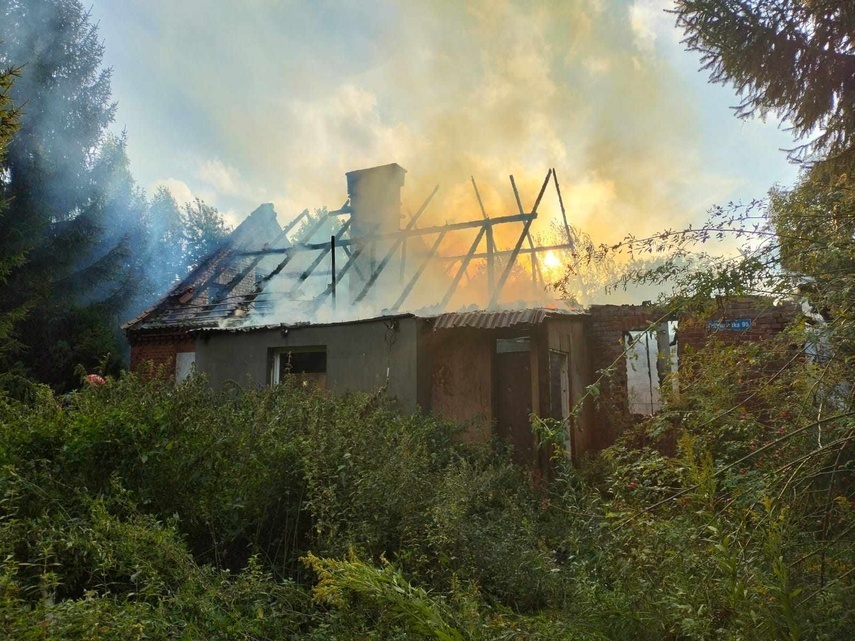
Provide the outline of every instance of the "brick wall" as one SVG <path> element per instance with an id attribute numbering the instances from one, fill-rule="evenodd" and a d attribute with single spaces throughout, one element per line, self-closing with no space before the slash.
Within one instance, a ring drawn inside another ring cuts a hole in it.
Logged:
<path id="1" fill-rule="evenodd" d="M 596 437 L 593 444 L 596 450 L 611 444 L 624 428 L 635 420 L 628 412 L 626 360 L 623 354 L 625 348 L 623 338 L 626 332 L 645 329 L 655 322 L 667 320 L 664 310 L 656 306 L 612 305 L 596 305 L 591 307 L 588 331 L 592 357 L 592 367 L 597 377 L 598 371 L 614 366 L 614 375 L 602 381 L 599 408 L 595 413 Z M 678 357 L 704 346 L 712 336 L 725 342 L 734 343 L 762 340 L 780 333 L 799 314 L 796 304 L 773 305 L 756 297 L 721 301 L 707 314 L 701 317 L 683 316 L 678 318 Z M 706 322 L 713 321 L 721 322 L 750 319 L 750 328 L 745 330 L 712 329 Z"/>
<path id="2" fill-rule="evenodd" d="M 132 372 L 148 374 L 150 365 L 154 367 L 153 372 L 159 372 L 165 376 L 170 377 L 175 375 L 175 368 L 176 354 L 180 352 L 195 352 L 195 343 L 192 337 L 185 332 L 173 331 L 158 333 L 133 334 L 129 335 L 129 341 L 131 345 L 130 368 Z"/>
<path id="3" fill-rule="evenodd" d="M 678 348 L 680 354 L 699 350 L 713 337 L 727 343 L 741 343 L 766 339 L 779 334 L 798 314 L 799 310 L 797 305 L 790 303 L 775 306 L 757 299 L 743 298 L 720 301 L 712 311 L 700 317 L 685 317 L 680 319 L 678 334 Z M 708 321 L 723 323 L 747 318 L 751 324 L 750 329 L 716 329 L 708 325 Z"/>
<path id="4" fill-rule="evenodd" d="M 665 313 L 662 309 L 652 305 L 593 305 L 588 311 L 590 315 L 588 333 L 591 349 L 592 368 L 595 377 L 599 377 L 601 371 L 614 366 L 613 375 L 602 379 L 594 422 L 596 427 L 592 445 L 594 449 L 601 449 L 613 443 L 619 434 L 632 420 L 628 410 L 626 360 L 624 356 L 624 334 L 629 331 L 643 329 L 658 321 L 662 320 Z"/>

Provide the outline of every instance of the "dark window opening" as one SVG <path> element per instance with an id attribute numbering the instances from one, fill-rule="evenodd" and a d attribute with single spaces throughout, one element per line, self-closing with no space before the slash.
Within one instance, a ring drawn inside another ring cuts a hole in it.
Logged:
<path id="1" fill-rule="evenodd" d="M 273 383 L 281 383 L 287 376 L 294 376 L 305 384 L 312 384 L 326 388 L 327 358 L 326 347 L 317 347 L 286 349 L 276 351 L 274 362 L 274 372 Z"/>

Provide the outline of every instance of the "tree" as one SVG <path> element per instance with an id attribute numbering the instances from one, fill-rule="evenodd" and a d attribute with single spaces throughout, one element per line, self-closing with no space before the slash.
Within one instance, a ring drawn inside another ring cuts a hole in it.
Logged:
<path id="1" fill-rule="evenodd" d="M 215 207 L 208 205 L 198 197 L 193 201 L 185 204 L 181 213 L 183 249 L 183 262 L 187 271 L 198 265 L 201 260 L 219 246 L 222 241 L 228 236 L 230 230 L 226 226 L 222 216 Z"/>
<path id="2" fill-rule="evenodd" d="M 793 131 L 799 138 L 814 137 L 812 141 L 796 150 L 797 155 L 831 156 L 852 149 L 855 132 L 855 18 L 855 4 L 849 0 L 676 0 L 677 25 L 687 32 L 685 43 L 689 49 L 701 53 L 703 68 L 709 71 L 714 82 L 733 84 L 743 99 L 737 108 L 739 117 L 765 116 L 773 113 L 790 123 Z"/>
<path id="3" fill-rule="evenodd" d="M 817 348 L 830 366 L 842 370 L 835 383 L 833 376 L 826 375 L 832 385 L 852 385 L 851 373 L 855 358 L 855 311 L 852 304 L 855 299 L 855 172 L 855 160 L 848 156 L 815 165 L 805 172 L 797 185 L 791 190 L 775 189 L 770 193 L 769 210 L 771 225 L 776 235 L 780 266 L 789 279 L 811 304 L 819 333 L 815 338 L 823 343 Z M 855 407 L 855 398 L 850 397 L 849 404 Z"/>
<path id="4" fill-rule="evenodd" d="M 230 232 L 222 216 L 215 207 L 209 205 L 199 198 L 180 207 L 168 188 L 161 186 L 155 190 L 145 214 L 148 246 L 145 251 L 148 267 L 148 281 L 152 289 L 148 304 L 160 297 L 185 276 L 207 255 L 221 244 Z"/>
<path id="5" fill-rule="evenodd" d="M 684 469 L 707 467 L 706 477 L 697 473 L 689 490 L 705 492 L 718 519 L 734 505 L 745 505 L 746 515 L 766 509 L 778 532 L 751 518 L 702 526 L 714 532 L 733 578 L 752 541 L 764 541 L 765 550 L 774 552 L 767 574 L 780 580 L 773 590 L 762 587 L 781 606 L 772 627 L 750 627 L 758 638 L 800 638 L 816 611 L 836 598 L 845 604 L 852 600 L 851 566 L 855 553 L 851 505 L 855 505 L 855 387 L 852 375 L 855 358 L 855 144 L 855 4 L 847 0 L 677 0 L 678 25 L 686 29 L 688 47 L 700 53 L 715 82 L 732 82 L 745 98 L 737 111 L 742 117 L 775 113 L 790 121 L 798 137 L 815 137 L 796 154 L 811 157 L 795 187 L 772 189 L 767 199 L 715 207 L 709 221 L 700 227 L 667 231 L 645 239 L 627 238 L 618 248 L 630 252 L 666 253 L 669 258 L 656 268 L 636 275 L 646 282 L 675 283 L 674 309 L 717 304 L 711 298 L 765 293 L 772 300 L 796 297 L 814 309 L 800 324 L 776 340 L 737 348 L 719 342 L 681 360 L 678 389 L 668 394 L 665 410 L 633 434 L 638 444 L 665 434 L 681 436 L 680 446 L 691 461 Z M 741 244 L 739 254 L 702 251 L 705 244 L 734 237 Z M 680 491 L 638 509 L 644 516 L 665 505 L 678 506 Z M 728 614 L 750 612 L 755 606 L 741 598 L 726 607 Z M 633 464 L 644 459 L 643 449 L 635 447 L 622 454 Z M 731 582 L 732 594 L 746 595 L 745 583 Z"/>
<path id="6" fill-rule="evenodd" d="M 18 126 L 18 111 L 14 108 L 9 92 L 15 77 L 19 72 L 16 70 L 0 70 L 0 167 L 6 155 L 6 151 Z M 4 369 L 9 370 L 8 364 L 4 363 L 4 357 L 10 352 L 14 345 L 12 333 L 15 322 L 22 318 L 24 307 L 0 313 L 0 362 L 5 365 Z M 4 285 L 11 272 L 23 262 L 24 254 L 20 251 L 14 254 L 6 255 L 0 254 L 0 286 Z M 9 204 L 5 194 L 6 182 L 0 178 L 0 219 L 6 214 Z"/>
<path id="7" fill-rule="evenodd" d="M 21 358 L 34 376 L 61 389 L 75 385 L 75 367 L 95 368 L 106 352 L 112 354 L 111 367 L 117 367 L 122 344 L 117 328 L 121 317 L 134 300 L 142 264 L 134 252 L 143 229 L 138 225 L 145 204 L 129 173 L 124 136 L 113 136 L 107 131 L 117 108 L 110 95 L 110 70 L 102 68 L 103 44 L 98 40 L 97 29 L 78 0 L 0 0 L 0 66 L 22 66 L 20 77 L 9 94 L 22 109 L 19 129 L 0 168 L 9 209 L 0 222 L 0 255 L 27 254 L 27 263 L 16 270 L 0 294 L 0 311 L 16 309 L 28 301 L 32 306 L 31 317 L 39 321 L 20 326 Z M 92 336 L 106 339 L 99 345 Z"/>
<path id="8" fill-rule="evenodd" d="M 160 185 L 151 198 L 147 212 L 147 223 L 149 227 L 149 246 L 147 251 L 152 259 L 152 266 L 155 271 L 153 278 L 161 293 L 167 289 L 186 274 L 188 270 L 184 255 L 183 221 L 178 203 L 166 187 Z"/>
<path id="9" fill-rule="evenodd" d="M 855 292 L 855 178 L 855 3 L 847 0 L 678 0 L 676 7 L 677 24 L 685 30 L 687 47 L 702 54 L 703 68 L 709 70 L 713 81 L 733 83 L 744 99 L 736 111 L 742 117 L 775 113 L 790 122 L 798 137 L 815 137 L 798 150 L 812 159 L 793 189 L 774 188 L 767 204 L 717 211 L 719 219 L 705 229 L 754 239 L 754 246 L 743 255 L 751 258 L 725 263 L 732 282 L 760 284 L 780 295 L 798 286 L 817 311 L 833 322 L 829 328 L 841 356 L 855 352 L 855 321 L 850 304 Z M 688 240 L 707 240 L 702 229 L 682 237 Z M 721 282 L 724 271 L 706 282 Z"/>

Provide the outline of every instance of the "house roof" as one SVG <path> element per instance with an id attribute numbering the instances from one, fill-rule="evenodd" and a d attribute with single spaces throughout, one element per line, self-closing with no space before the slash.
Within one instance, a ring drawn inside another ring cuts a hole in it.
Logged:
<path id="1" fill-rule="evenodd" d="M 534 325 L 539 324 L 550 318 L 565 317 L 577 317 L 587 315 L 582 309 L 534 308 L 526 309 L 517 309 L 490 311 L 483 310 L 447 313 L 442 314 L 432 319 L 434 330 L 458 328 L 496 329 L 513 327 L 519 325 Z"/>
<path id="2" fill-rule="evenodd" d="M 319 211 L 314 217 L 305 212 L 281 229 L 272 205 L 262 205 L 237 227 L 227 239 L 156 304 L 123 326 L 127 333 L 157 333 L 203 329 L 245 331 L 252 327 L 284 327 L 310 324 L 296 321 L 336 318 L 335 299 L 347 297 L 354 314 L 411 312 L 432 322 L 437 329 L 458 327 L 497 328 L 539 323 L 557 314 L 579 314 L 579 310 L 530 308 L 533 303 L 512 303 L 496 308 L 501 293 L 520 254 L 561 248 L 572 249 L 572 243 L 535 248 L 528 230 L 553 170 L 549 172 L 531 212 L 489 218 L 482 208 L 482 217 L 419 227 L 415 223 L 436 194 L 436 187 L 402 229 L 399 218 L 400 192 L 406 170 L 395 163 L 347 172 L 348 200 L 338 211 Z M 447 308 L 477 297 L 457 294 L 462 277 L 467 276 L 467 286 L 486 289 L 490 311 L 465 309 L 442 314 Z M 515 248 L 499 249 L 492 239 L 494 225 L 523 225 Z M 439 253 L 440 245 L 447 234 L 457 239 L 451 256 Z M 468 242 L 477 229 L 477 236 L 467 253 L 456 255 Z M 288 235 L 300 222 L 305 222 L 292 241 Z M 532 299 L 541 300 L 536 276 Z M 485 261 L 473 274 L 469 270 L 473 261 Z M 269 325 L 272 320 L 284 320 L 293 324 Z M 528 237 L 530 248 L 523 249 L 523 237 Z M 432 245 L 424 240 L 433 237 Z M 478 250 L 486 241 L 486 249 Z"/>
<path id="3" fill-rule="evenodd" d="M 349 325 L 380 321 L 386 322 L 408 318 L 417 318 L 428 321 L 435 330 L 460 328 L 499 329 L 525 325 L 537 325 L 547 320 L 559 318 L 579 318 L 589 315 L 584 310 L 569 308 L 530 308 L 528 309 L 510 309 L 489 311 L 481 310 L 452 312 L 435 315 L 424 313 L 404 313 L 381 315 L 368 318 L 315 323 L 305 322 L 257 325 L 245 324 L 200 326 L 190 331 L 197 333 L 241 333 L 280 329 L 294 329 L 304 327 L 323 327 Z"/>
<path id="4" fill-rule="evenodd" d="M 192 329 L 191 333 L 209 334 L 216 333 L 241 333 L 270 330 L 295 329 L 305 327 L 325 327 L 360 324 L 381 321 L 388 322 L 408 318 L 419 317 L 412 313 L 397 313 L 366 318 L 315 323 L 303 321 L 291 323 L 277 323 L 260 325 L 254 324 L 242 324 L 207 326 L 203 326 Z"/>
<path id="5" fill-rule="evenodd" d="M 151 330 L 165 328 L 173 329 L 190 328 L 217 324 L 224 319 L 245 313 L 253 304 L 257 295 L 253 273 L 242 273 L 251 260 L 237 254 L 241 252 L 259 250 L 274 244 L 282 237 L 282 229 L 278 223 L 273 205 L 269 203 L 258 207 L 211 253 L 164 297 L 154 305 L 123 325 L 124 331 Z M 218 297 L 218 293 L 226 284 L 230 284 L 228 296 Z"/>

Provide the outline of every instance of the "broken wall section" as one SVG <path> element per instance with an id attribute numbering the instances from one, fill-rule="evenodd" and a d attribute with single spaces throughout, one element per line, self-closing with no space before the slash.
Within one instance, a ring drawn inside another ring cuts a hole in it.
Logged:
<path id="1" fill-rule="evenodd" d="M 668 319 L 664 309 L 651 305 L 594 305 L 587 310 L 590 316 L 588 330 L 593 377 L 592 382 L 597 380 L 601 372 L 613 368 L 610 376 L 604 376 L 599 383 L 600 392 L 594 412 L 594 422 L 596 426 L 591 443 L 591 449 L 600 450 L 612 444 L 624 429 L 635 421 L 629 409 L 628 379 L 625 352 L 627 346 L 626 337 L 632 331 L 645 330 L 653 324 Z"/>
<path id="2" fill-rule="evenodd" d="M 717 300 L 706 314 L 669 315 L 665 309 L 655 305 L 594 305 L 588 310 L 590 317 L 588 331 L 590 341 L 592 369 L 596 380 L 600 372 L 612 368 L 611 375 L 600 380 L 600 394 L 594 414 L 596 427 L 592 444 L 593 449 L 601 449 L 613 443 L 625 428 L 639 421 L 644 415 L 631 412 L 641 404 L 632 402 L 625 351 L 633 337 L 645 338 L 641 332 L 653 328 L 648 342 L 657 353 L 649 355 L 648 367 L 654 380 L 650 387 L 658 385 L 672 366 L 669 361 L 663 368 L 663 360 L 670 361 L 676 348 L 676 370 L 680 359 L 703 348 L 713 339 L 729 344 L 735 344 L 765 340 L 776 336 L 786 329 L 800 314 L 797 304 L 787 302 L 776 304 L 756 296 Z M 665 324 L 676 328 L 676 345 L 669 345 L 670 356 L 661 357 L 662 337 L 663 331 L 655 332 Z M 655 397 L 649 404 L 655 410 L 656 402 Z M 654 370 L 653 363 L 660 365 Z M 640 345 L 638 351 L 645 351 Z"/>

